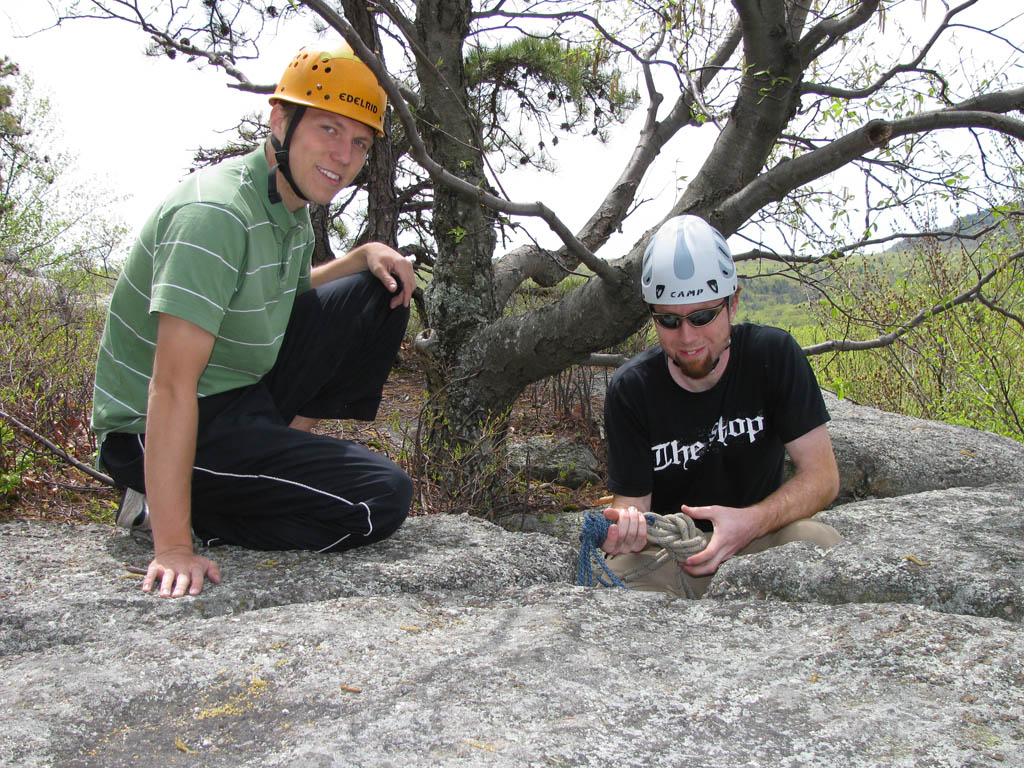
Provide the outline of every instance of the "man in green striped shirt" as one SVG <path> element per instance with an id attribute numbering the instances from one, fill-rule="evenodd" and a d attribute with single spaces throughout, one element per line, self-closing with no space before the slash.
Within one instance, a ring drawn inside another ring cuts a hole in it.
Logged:
<path id="1" fill-rule="evenodd" d="M 381 136 L 387 98 L 371 71 L 344 44 L 335 51 L 304 48 L 290 64 L 271 99 L 270 140 L 256 151 L 192 175 L 153 213 L 143 227 L 114 290 L 97 360 L 93 423 L 100 440 L 99 462 L 127 492 L 122 507 L 145 514 L 152 531 L 155 554 L 141 586 L 171 597 L 200 594 L 205 579 L 220 582 L 218 565 L 194 551 L 192 533 L 209 544 L 225 543 L 260 549 L 342 550 L 383 539 L 401 526 L 411 503 L 411 480 L 389 460 L 356 443 L 311 434 L 316 418 L 373 418 L 406 326 L 414 278 L 411 263 L 387 245 L 369 242 L 326 264 L 310 269 L 314 240 L 306 203 L 327 204 L 356 177 L 376 136 Z"/>

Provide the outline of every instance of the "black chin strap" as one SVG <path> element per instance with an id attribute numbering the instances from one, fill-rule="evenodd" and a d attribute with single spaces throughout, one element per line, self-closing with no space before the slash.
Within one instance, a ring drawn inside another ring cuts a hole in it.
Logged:
<path id="1" fill-rule="evenodd" d="M 730 339 L 723 351 L 715 361 L 709 371 L 709 374 L 713 372 L 717 367 L 721 360 L 721 356 L 725 351 L 731 347 L 731 336 Z"/>
<path id="2" fill-rule="evenodd" d="M 729 305 L 733 298 L 730 296 L 726 304 L 725 308 L 730 324 L 730 336 L 728 341 L 722 352 L 711 367 L 709 374 L 716 369 L 721 359 L 721 357 L 731 346 L 732 339 L 731 338 L 731 314 L 729 309 Z"/>
<path id="3" fill-rule="evenodd" d="M 268 179 L 268 197 L 272 205 L 281 202 L 282 198 L 277 187 L 277 173 L 279 169 L 295 194 L 301 199 L 305 201 L 309 199 L 301 190 L 293 178 L 289 164 L 289 151 L 292 138 L 298 124 L 306 109 L 305 105 L 296 105 L 287 129 L 283 145 L 272 132 L 269 139 L 274 150 L 276 164 L 270 169 Z"/>

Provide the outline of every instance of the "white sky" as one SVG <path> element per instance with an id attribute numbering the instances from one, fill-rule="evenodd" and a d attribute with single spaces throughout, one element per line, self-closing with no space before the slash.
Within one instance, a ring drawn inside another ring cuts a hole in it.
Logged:
<path id="1" fill-rule="evenodd" d="M 51 17 L 40 0 L 0 0 L 0 50 L 34 80 L 37 95 L 49 97 L 53 114 L 63 130 L 63 145 L 55 148 L 68 151 L 79 167 L 73 177 L 96 179 L 99 195 L 108 192 L 128 198 L 118 211 L 129 227 L 135 228 L 187 172 L 195 148 L 215 145 L 221 140 L 216 131 L 230 129 L 243 114 L 256 110 L 268 111 L 266 97 L 226 88 L 229 78 L 215 70 L 199 71 L 181 61 L 145 57 L 142 52 L 148 39 L 136 29 L 116 22 L 78 21 L 28 37 L 22 37 L 46 25 Z M 259 82 L 274 83 L 281 72 L 268 70 L 267 63 L 280 61 L 281 70 L 300 45 L 286 41 L 267 44 L 267 56 L 252 67 L 251 77 Z"/>
<path id="2" fill-rule="evenodd" d="M 93 183 L 98 203 L 118 197 L 117 213 L 133 232 L 176 183 L 185 176 L 195 148 L 216 146 L 225 138 L 216 132 L 229 130 L 245 112 L 269 111 L 265 96 L 228 89 L 229 77 L 214 69 L 198 70 L 181 60 L 155 59 L 142 55 L 147 39 L 138 29 L 121 22 L 78 21 L 25 38 L 50 23 L 52 16 L 43 0 L 0 0 L 0 50 L 35 80 L 38 94 L 50 98 L 53 113 L 63 130 L 63 142 L 53 149 L 67 151 L 78 163 L 67 175 Z M 606 147 L 591 139 L 563 139 L 559 147 L 560 172 L 550 176 L 517 170 L 501 175 L 501 184 L 514 201 L 543 201 L 574 230 L 582 224 L 619 173 L 636 140 L 636 128 L 643 117 L 643 108 L 635 113 L 627 129 L 616 129 L 612 143 Z M 676 179 L 681 175 L 692 177 L 708 148 L 702 144 L 709 133 L 687 129 L 664 149 L 643 183 L 637 199 L 655 198 L 630 219 L 625 228 L 600 254 L 609 257 L 621 256 L 638 235 L 662 218 L 676 197 Z M 303 23 L 291 22 L 285 27 L 288 37 L 268 33 L 261 41 L 262 58 L 242 67 L 254 82 L 273 83 L 297 49 L 316 37 Z M 541 224 L 532 228 L 544 246 L 556 246 L 558 240 Z"/>
<path id="3" fill-rule="evenodd" d="M 147 38 L 134 27 L 115 21 L 81 20 L 35 34 L 53 19 L 41 0 L 0 0 L 0 50 L 35 81 L 37 95 L 49 97 L 54 116 L 63 132 L 62 143 L 53 149 L 66 151 L 77 164 L 67 175 L 93 184 L 97 201 L 122 198 L 115 211 L 133 233 L 176 183 L 186 176 L 195 148 L 216 146 L 225 138 L 216 132 L 229 130 L 246 112 L 269 112 L 265 96 L 228 89 L 229 77 L 211 68 L 200 71 L 183 61 L 143 56 Z M 560 172 L 538 184 L 537 174 L 515 171 L 501 175 L 501 183 L 513 200 L 544 202 L 573 229 L 580 226 L 618 175 L 636 139 L 635 132 L 620 131 L 610 147 L 593 140 L 562 139 Z M 637 234 L 661 219 L 674 199 L 678 162 L 663 152 L 663 166 L 646 181 L 641 196 L 661 199 L 644 207 L 607 256 L 623 255 L 614 248 L 628 249 Z M 309 27 L 293 22 L 286 26 L 287 36 L 268 36 L 261 41 L 261 60 L 245 63 L 243 69 L 253 82 L 274 83 L 296 50 L 316 36 Z M 559 244 L 542 223 L 532 228 L 546 246 Z M 634 118 L 634 123 L 643 117 L 642 109 Z"/>

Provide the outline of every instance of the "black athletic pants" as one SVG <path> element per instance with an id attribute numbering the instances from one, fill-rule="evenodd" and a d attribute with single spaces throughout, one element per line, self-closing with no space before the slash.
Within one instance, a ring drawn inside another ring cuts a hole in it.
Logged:
<path id="1" fill-rule="evenodd" d="M 298 295 L 275 367 L 258 384 L 200 399 L 196 457 L 192 478 L 192 526 L 196 535 L 209 544 L 232 544 L 259 550 L 298 549 L 320 551 L 349 549 L 386 538 L 400 527 L 409 510 L 413 488 L 409 476 L 388 459 L 355 442 L 307 433 L 288 427 L 295 416 L 373 420 L 379 406 L 382 388 L 392 367 L 409 315 L 408 307 L 389 308 L 391 296 L 373 275 L 364 271 Z M 103 442 L 101 462 L 118 484 L 144 492 L 144 435 L 112 433 Z"/>

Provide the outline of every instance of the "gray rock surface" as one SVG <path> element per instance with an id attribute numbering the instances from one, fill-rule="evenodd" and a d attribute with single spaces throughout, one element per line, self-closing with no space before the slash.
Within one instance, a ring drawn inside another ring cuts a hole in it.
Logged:
<path id="1" fill-rule="evenodd" d="M 1024 445 L 1006 437 L 949 424 L 906 417 L 855 404 L 824 392 L 826 403 L 832 418 L 829 428 L 841 474 L 841 487 L 838 502 L 871 497 L 890 497 L 930 490 L 963 487 L 981 487 L 995 483 L 1024 482 Z"/>
<path id="2" fill-rule="evenodd" d="M 567 439 L 541 436 L 532 438 L 522 442 L 513 442 L 508 447 L 508 455 L 510 466 L 515 471 L 525 473 L 528 477 L 574 489 L 587 485 L 598 483 L 601 479 L 599 462 L 588 446 Z"/>
<path id="3" fill-rule="evenodd" d="M 891 488 L 899 493 L 839 505 L 821 514 L 845 539 L 828 553 L 797 543 L 725 563 L 703 601 L 674 601 L 666 595 L 574 587 L 575 544 L 546 535 L 514 533 L 470 517 L 413 517 L 391 540 L 351 553 L 325 555 L 213 550 L 225 579 L 194 598 L 163 600 L 139 592 L 139 577 L 124 568 L 148 562 L 149 546 L 109 527 L 13 522 L 0 527 L 0 764 L 16 766 L 489 766 L 1024 766 L 1024 584 L 1022 448 L 996 437 L 851 409 L 834 409 L 833 435 L 848 478 L 862 478 L 860 488 Z"/>
<path id="4" fill-rule="evenodd" d="M 788 545 L 784 554 L 778 551 L 734 559 L 723 565 L 709 589 L 709 597 L 817 602 L 835 605 L 850 603 L 899 603 L 919 605 L 949 613 L 1000 618 L 1020 624 L 1024 619 L 1024 484 L 933 491 L 895 498 L 870 500 L 843 505 L 820 513 L 817 519 L 836 527 L 844 540 L 825 554 L 805 542 Z"/>

